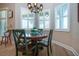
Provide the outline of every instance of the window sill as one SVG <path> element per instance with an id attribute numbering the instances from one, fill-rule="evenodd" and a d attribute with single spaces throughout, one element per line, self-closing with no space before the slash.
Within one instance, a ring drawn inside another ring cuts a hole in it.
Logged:
<path id="1" fill-rule="evenodd" d="M 70 32 L 70 30 L 66 30 L 62 29 L 63 30 L 55 29 L 56 32 Z"/>

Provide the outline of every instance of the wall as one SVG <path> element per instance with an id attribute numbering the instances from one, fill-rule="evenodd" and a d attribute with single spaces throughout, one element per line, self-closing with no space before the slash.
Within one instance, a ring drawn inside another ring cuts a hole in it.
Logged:
<path id="1" fill-rule="evenodd" d="M 71 21 L 72 19 L 71 29 L 72 41 L 72 47 L 74 47 L 77 51 L 79 54 L 79 45 L 78 47 L 79 43 L 79 29 L 78 16 L 77 17 L 78 13 L 77 10 L 78 12 L 77 5 L 78 4 L 72 4 L 71 9 Z"/>

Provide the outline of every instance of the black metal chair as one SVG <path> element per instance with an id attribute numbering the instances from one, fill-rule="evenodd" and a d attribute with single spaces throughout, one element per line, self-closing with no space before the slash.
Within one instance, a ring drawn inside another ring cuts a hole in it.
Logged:
<path id="1" fill-rule="evenodd" d="M 16 51 L 16 56 L 18 56 L 18 51 L 24 52 L 26 56 L 27 54 L 28 56 L 28 49 L 29 51 L 28 47 L 30 43 L 30 42 L 31 41 L 26 39 L 26 35 L 25 30 L 19 30 L 21 29 L 17 30 L 13 30 L 13 35 L 15 43 Z M 21 39 L 22 35 L 24 37 L 25 38 Z"/>
<path id="2" fill-rule="evenodd" d="M 9 40 L 12 45 L 11 38 L 11 32 L 12 31 L 8 30 L 4 33 L 4 36 L 2 36 L 1 45 L 4 43 L 5 45 L 5 47 L 8 42 Z"/>
<path id="3" fill-rule="evenodd" d="M 50 30 L 49 33 L 48 40 L 45 40 L 45 39 L 41 41 L 40 40 L 38 44 L 42 46 L 47 47 L 47 53 L 49 57 L 49 47 L 50 49 L 51 54 L 52 52 L 52 42 L 53 30 Z"/>

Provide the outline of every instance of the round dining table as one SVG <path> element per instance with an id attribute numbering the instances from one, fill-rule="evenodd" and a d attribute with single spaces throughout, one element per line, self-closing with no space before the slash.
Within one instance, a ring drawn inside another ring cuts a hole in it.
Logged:
<path id="1" fill-rule="evenodd" d="M 27 39 L 31 39 L 33 41 L 39 41 L 45 38 L 47 38 L 47 35 L 33 35 L 35 36 L 31 35 L 27 35 L 26 38 Z"/>

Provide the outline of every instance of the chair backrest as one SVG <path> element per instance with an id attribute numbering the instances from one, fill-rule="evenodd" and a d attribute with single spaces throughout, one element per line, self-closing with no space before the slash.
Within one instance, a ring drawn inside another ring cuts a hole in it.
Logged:
<path id="1" fill-rule="evenodd" d="M 15 29 L 17 30 L 13 30 L 13 35 L 15 43 L 16 49 L 18 49 L 19 45 L 24 45 L 22 46 L 27 45 L 26 41 L 28 41 L 26 39 L 25 30 Z M 21 37 L 22 36 L 25 38 L 21 39 Z M 25 47 L 26 49 L 26 46 Z"/>
<path id="2" fill-rule="evenodd" d="M 52 28 L 49 32 L 48 43 L 48 45 L 51 44 L 53 35 L 53 31 Z"/>
<path id="3" fill-rule="evenodd" d="M 4 32 L 4 36 L 10 36 L 11 35 L 10 30 L 6 30 L 8 31 Z"/>

